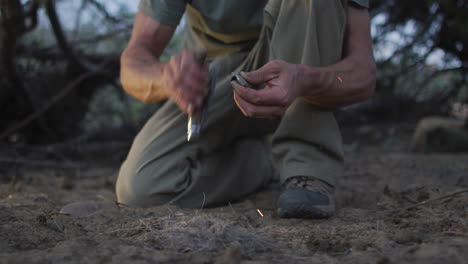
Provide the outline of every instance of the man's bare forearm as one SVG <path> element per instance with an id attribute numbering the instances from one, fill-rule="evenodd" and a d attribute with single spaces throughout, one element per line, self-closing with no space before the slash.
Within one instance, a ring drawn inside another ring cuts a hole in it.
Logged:
<path id="1" fill-rule="evenodd" d="M 327 67 L 317 68 L 308 67 L 303 65 L 299 65 L 299 77 L 305 84 L 304 97 L 317 106 L 329 108 L 335 108 L 345 106 L 368 99 L 374 93 L 376 78 L 376 67 L 372 52 L 372 43 L 370 35 L 370 18 L 367 10 L 358 8 L 349 7 L 344 48 L 344 58 L 336 64 Z"/>
<path id="2" fill-rule="evenodd" d="M 155 102 L 167 99 L 167 95 L 164 90 L 161 84 L 161 81 L 163 65 L 159 61 L 159 59 L 155 58 L 153 54 L 144 49 L 137 49 L 127 48 L 124 52 L 121 58 L 121 81 L 126 92 L 142 102 L 147 103 Z"/>
<path id="3" fill-rule="evenodd" d="M 304 98 L 316 106 L 327 108 L 336 108 L 346 106 L 368 99 L 374 93 L 376 78 L 376 69 L 375 64 L 372 58 L 364 58 L 357 56 L 349 56 L 338 63 L 329 67 L 315 68 L 302 65 L 299 66 L 299 75 L 305 87 L 310 87 L 310 89 L 305 89 Z"/>
<path id="4" fill-rule="evenodd" d="M 162 84 L 164 64 L 159 61 L 159 58 L 175 31 L 175 27 L 164 25 L 140 13 L 136 17 L 130 41 L 128 46 L 121 56 L 121 81 L 126 92 L 142 102 L 148 103 L 160 101 L 168 98 L 168 96 Z"/>

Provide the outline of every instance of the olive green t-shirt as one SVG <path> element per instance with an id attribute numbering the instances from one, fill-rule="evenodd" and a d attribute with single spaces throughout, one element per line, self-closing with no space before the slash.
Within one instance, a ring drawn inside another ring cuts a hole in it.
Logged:
<path id="1" fill-rule="evenodd" d="M 186 9 L 186 4 L 189 3 L 203 15 L 207 22 L 213 30 L 223 30 L 229 33 L 237 30 L 242 29 L 243 31 L 261 27 L 263 20 L 262 21 L 263 9 L 268 0 L 218 0 L 214 1 L 198 0 L 140 0 L 139 11 L 163 24 L 170 25 L 178 25 Z M 349 1 L 366 8 L 369 8 L 369 0 L 351 0 Z M 232 23 L 232 17 L 235 17 L 235 23 Z"/>
<path id="2" fill-rule="evenodd" d="M 220 56 L 234 52 L 247 51 L 254 45 L 257 40 L 263 24 L 263 20 L 264 10 L 270 8 L 267 4 L 269 0 L 218 0 L 214 1 L 200 0 L 140 0 L 139 7 L 139 11 L 165 25 L 177 26 L 185 12 L 187 20 L 186 34 L 184 38 L 184 46 L 188 48 L 195 49 L 201 48 L 207 51 L 209 57 L 213 57 Z M 368 8 L 368 0 L 347 0 L 364 8 Z M 330 1 L 328 0 L 318 0 L 321 1 Z"/>

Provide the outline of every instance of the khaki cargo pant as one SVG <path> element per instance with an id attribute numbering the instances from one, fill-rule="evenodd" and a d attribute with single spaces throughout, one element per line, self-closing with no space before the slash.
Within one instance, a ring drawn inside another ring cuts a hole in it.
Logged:
<path id="1" fill-rule="evenodd" d="M 133 206 L 150 206 L 172 203 L 185 207 L 196 207 L 221 205 L 239 200 L 263 187 L 271 181 L 275 174 L 279 174 L 281 181 L 293 176 L 308 176 L 320 179 L 333 185 L 343 169 L 343 154 L 340 132 L 332 112 L 319 110 L 299 98 L 289 108 L 281 120 L 252 119 L 244 117 L 235 104 L 230 79 L 230 73 L 239 70 L 248 71 L 258 68 L 270 60 L 277 59 L 314 66 L 323 66 L 335 63 L 341 59 L 345 24 L 345 8 L 341 0 L 329 0 L 279 1 L 275 0 L 268 3 L 265 9 L 265 21 L 259 41 L 250 52 L 233 54 L 214 60 L 209 67 L 219 67 L 219 74 L 215 91 L 210 101 L 209 116 L 204 125 L 200 140 L 191 143 L 186 142 L 187 117 L 172 101 L 168 101 L 155 113 L 136 137 L 127 158 L 121 167 L 116 188 L 117 200 L 122 203 Z M 273 133 L 272 147 L 268 145 L 265 136 Z"/>

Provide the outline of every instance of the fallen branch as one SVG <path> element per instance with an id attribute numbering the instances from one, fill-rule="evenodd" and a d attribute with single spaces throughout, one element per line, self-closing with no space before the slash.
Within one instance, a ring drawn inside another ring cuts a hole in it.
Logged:
<path id="1" fill-rule="evenodd" d="M 55 0 L 49 0 L 45 2 L 45 10 L 50 22 L 50 24 L 58 45 L 63 53 L 71 64 L 78 67 L 83 70 L 87 70 L 88 68 L 82 60 L 75 53 L 72 46 L 70 44 L 67 39 L 61 23 L 58 16 L 56 9 Z"/>
<path id="2" fill-rule="evenodd" d="M 407 207 L 402 209 L 401 211 L 404 211 L 411 210 L 418 207 L 433 203 L 439 201 L 449 198 L 452 198 L 464 193 L 468 193 L 468 189 L 463 189 L 459 191 L 458 191 L 432 199 L 429 199 L 418 203 Z"/>
<path id="3" fill-rule="evenodd" d="M 82 165 L 78 163 L 68 161 L 56 162 L 48 160 L 37 160 L 25 159 L 19 158 L 21 159 L 10 158 L 12 159 L 4 158 L 0 158 L 0 164 L 7 164 L 22 165 L 34 167 L 45 167 L 66 168 L 73 168 L 73 169 L 82 167 Z"/>
<path id="4" fill-rule="evenodd" d="M 40 107 L 33 113 L 15 125 L 0 134 L 0 141 L 4 139 L 19 130 L 25 127 L 35 120 L 40 117 L 49 109 L 61 100 L 70 92 L 80 84 L 84 81 L 95 76 L 100 74 L 101 70 L 107 65 L 107 60 L 96 69 L 89 72 L 83 74 L 68 84 L 65 88 L 55 95 L 46 103 Z"/>

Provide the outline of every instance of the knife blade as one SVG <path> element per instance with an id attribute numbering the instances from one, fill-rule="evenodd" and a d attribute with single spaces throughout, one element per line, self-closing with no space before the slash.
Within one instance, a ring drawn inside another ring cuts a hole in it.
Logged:
<path id="1" fill-rule="evenodd" d="M 213 66 L 209 72 L 209 88 L 208 92 L 203 101 L 201 109 L 196 112 L 189 115 L 188 123 L 187 128 L 187 141 L 189 142 L 197 140 L 200 137 L 201 131 L 203 127 L 203 123 L 206 119 L 208 115 L 209 103 L 211 97 L 214 91 L 216 84 L 216 79 L 218 74 L 218 70 L 217 66 Z"/>

